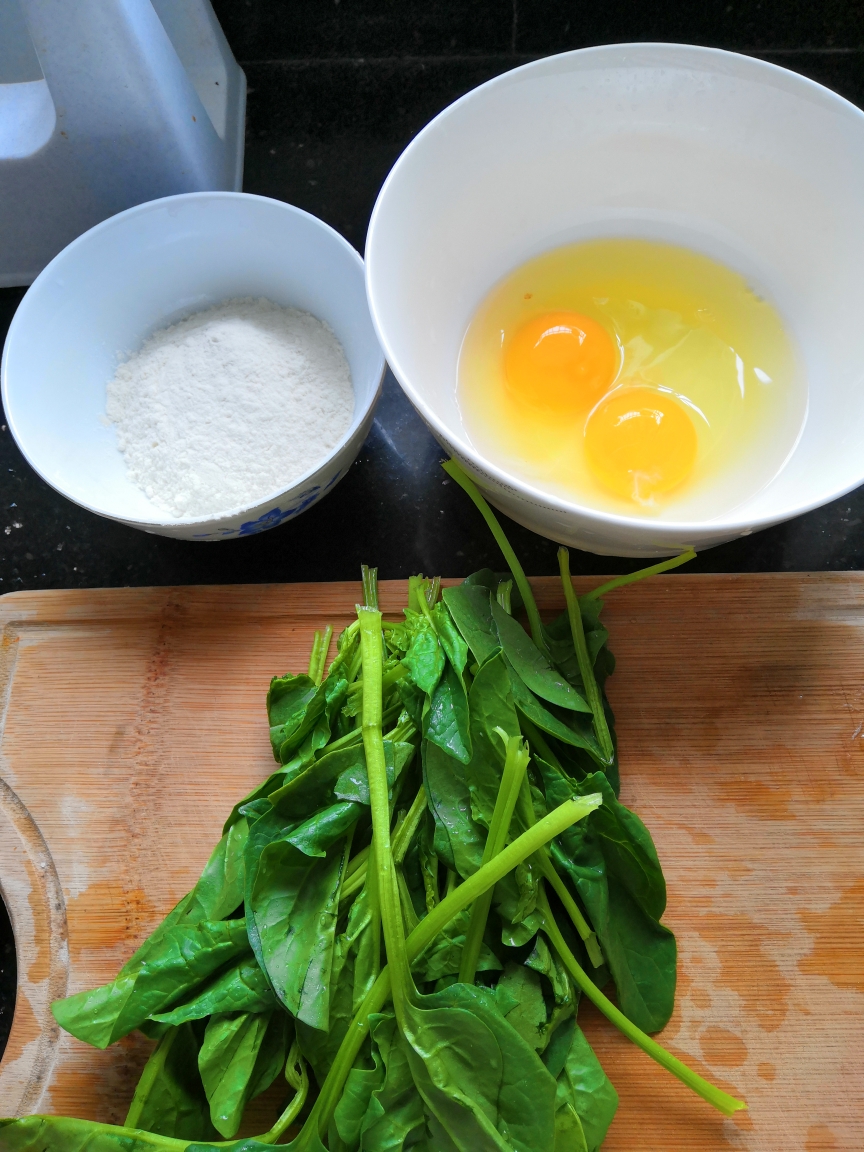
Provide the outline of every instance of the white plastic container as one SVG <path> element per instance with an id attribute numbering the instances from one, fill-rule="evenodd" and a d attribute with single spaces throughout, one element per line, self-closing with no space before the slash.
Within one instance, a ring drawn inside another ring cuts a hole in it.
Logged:
<path id="1" fill-rule="evenodd" d="M 797 74 L 746 56 L 690 46 L 638 44 L 585 49 L 525 65 L 479 87 L 445 110 L 416 137 L 393 167 L 376 204 L 367 241 L 367 284 L 372 316 L 391 369 L 439 441 L 472 474 L 494 504 L 516 520 L 547 537 L 602 554 L 657 556 L 722 543 L 827 503 L 864 482 L 864 114 L 846 100 Z M 456 401 L 456 372 L 460 344 L 469 321 L 493 284 L 524 261 L 552 247 L 592 236 L 641 236 L 687 245 L 739 270 L 768 291 L 801 349 L 809 382 L 809 413 L 800 439 L 786 466 L 772 482 L 724 517 L 692 523 L 618 516 L 551 496 L 483 456 L 467 439 Z"/>
<path id="2" fill-rule="evenodd" d="M 384 361 L 367 308 L 363 260 L 345 239 L 318 218 L 282 202 L 248 194 L 215 192 L 180 195 L 141 205 L 107 220 L 77 239 L 53 260 L 28 290 L 11 323 L 0 368 L 3 403 L 11 432 L 30 465 L 60 493 L 89 510 L 146 531 L 180 539 L 213 541 L 256 534 L 297 516 L 322 498 L 346 473 L 366 437 L 383 378 Z M 350 367 L 355 400 L 352 424 L 329 456 L 290 485 L 261 500 L 205 517 L 171 518 L 155 507 L 129 478 L 114 427 L 105 420 L 106 390 L 121 357 L 137 349 L 154 331 L 225 300 L 240 297 L 265 297 L 281 305 L 301 308 L 328 323 L 343 346 Z"/>
<path id="3" fill-rule="evenodd" d="M 135 204 L 177 193 L 210 189 L 239 190 L 242 185 L 246 84 L 208 0 L 0 0 L 0 286 L 27 284 L 70 241 L 100 221 Z"/>

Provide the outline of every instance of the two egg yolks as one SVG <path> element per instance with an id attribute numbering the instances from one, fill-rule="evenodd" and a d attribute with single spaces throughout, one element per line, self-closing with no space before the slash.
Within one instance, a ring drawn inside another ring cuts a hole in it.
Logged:
<path id="1" fill-rule="evenodd" d="M 597 481 L 616 494 L 641 504 L 650 503 L 654 495 L 667 492 L 682 482 L 692 470 L 697 452 L 697 434 L 690 416 L 672 395 L 647 386 L 623 385 L 610 390 L 619 368 L 619 351 L 605 327 L 578 312 L 561 311 L 535 316 L 515 332 L 504 348 L 504 376 L 509 393 L 518 403 L 545 410 L 549 415 L 570 421 L 587 416 L 584 435 L 586 460 Z"/>

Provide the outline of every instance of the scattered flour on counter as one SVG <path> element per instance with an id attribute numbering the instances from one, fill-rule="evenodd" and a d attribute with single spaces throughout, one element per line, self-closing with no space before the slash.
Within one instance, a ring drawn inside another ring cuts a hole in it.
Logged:
<path id="1" fill-rule="evenodd" d="M 157 332 L 120 366 L 107 389 L 107 418 L 113 423 L 131 478 L 159 509 L 176 517 L 208 515 L 253 505 L 322 462 L 350 427 L 355 403 L 349 367 L 340 343 L 326 324 L 305 312 L 260 299 L 232 299 Z"/>

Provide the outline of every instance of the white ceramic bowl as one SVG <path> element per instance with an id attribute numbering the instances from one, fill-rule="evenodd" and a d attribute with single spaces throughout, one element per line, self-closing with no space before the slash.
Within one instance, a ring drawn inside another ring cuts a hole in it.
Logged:
<path id="1" fill-rule="evenodd" d="M 666 555 L 689 545 L 708 547 L 792 517 L 842 495 L 864 482 L 864 114 L 841 97 L 792 72 L 745 56 L 678 44 L 613 45 L 563 54 L 516 69 L 468 93 L 429 124 L 399 158 L 379 195 L 367 240 L 367 289 L 374 323 L 391 368 L 438 440 L 472 474 L 494 504 L 521 523 L 550 538 L 599 553 L 638 556 Z M 462 426 L 455 391 L 458 352 L 469 320 L 491 286 L 507 272 L 545 249 L 584 238 L 619 235 L 642 236 L 690 246 L 741 271 L 772 298 L 801 350 L 809 382 L 809 413 L 800 439 L 786 466 L 772 482 L 723 518 L 687 523 L 616 516 L 553 497 L 507 472 L 472 446 Z"/>
<path id="2" fill-rule="evenodd" d="M 2 361 L 2 396 L 9 426 L 26 459 L 45 480 L 65 496 L 89 510 L 152 533 L 190 540 L 218 540 L 257 533 L 298 515 L 322 497 L 345 474 L 366 437 L 383 376 L 384 360 L 368 313 L 362 258 L 337 232 L 312 215 L 279 201 L 241 193 L 203 192 L 169 197 L 140 205 L 104 221 L 72 242 L 44 269 L 27 292 L 11 323 Z M 274 492 L 265 499 L 202 518 L 172 518 L 160 512 L 128 477 L 113 427 L 105 423 L 106 388 L 122 356 L 137 349 L 153 331 L 231 297 L 260 297 L 303 309 L 328 322 L 343 346 L 351 371 L 356 404 L 351 426 L 329 457 L 286 489 Z"/>

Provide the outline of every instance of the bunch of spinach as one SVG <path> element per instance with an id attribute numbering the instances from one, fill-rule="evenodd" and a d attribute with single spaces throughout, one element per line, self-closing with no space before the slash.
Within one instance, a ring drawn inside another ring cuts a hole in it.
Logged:
<path id="1" fill-rule="evenodd" d="M 603 593 L 686 560 L 686 555 L 604 585 L 579 601 L 572 588 L 566 550 L 559 553 L 566 608 L 559 619 L 544 625 L 520 565 L 489 507 L 457 465 L 445 465 L 479 508 L 503 550 L 511 574 L 502 580 L 488 569 L 441 593 L 439 582 L 413 577 L 403 621 L 382 620 L 374 570 L 363 568 L 363 601 L 325 676 L 330 630 L 316 635 L 307 674 L 274 677 L 266 700 L 276 771 L 234 808 L 200 880 L 108 984 L 54 1004 L 57 1022 L 80 1039 L 102 1049 L 137 1029 L 156 1041 L 122 1128 L 53 1116 L 0 1121 L 0 1148 L 15 1152 L 202 1152 L 219 1147 L 255 1152 L 279 1142 L 304 1120 L 289 1146 L 297 1152 L 453 1152 L 590 1152 L 601 1147 L 618 1097 L 576 1021 L 583 994 L 635 1043 L 727 1115 L 744 1106 L 701 1079 L 648 1036 L 669 1021 L 675 990 L 675 940 L 662 923 L 666 885 L 649 832 L 619 800 L 614 720 L 603 686 L 615 666 L 600 619 Z M 236 1139 L 247 1103 L 283 1076 L 292 1092 L 276 1125 L 256 1139 Z M 521 604 L 528 618 L 530 636 L 513 614 Z M 616 1005 L 600 989 L 614 984 Z"/>

